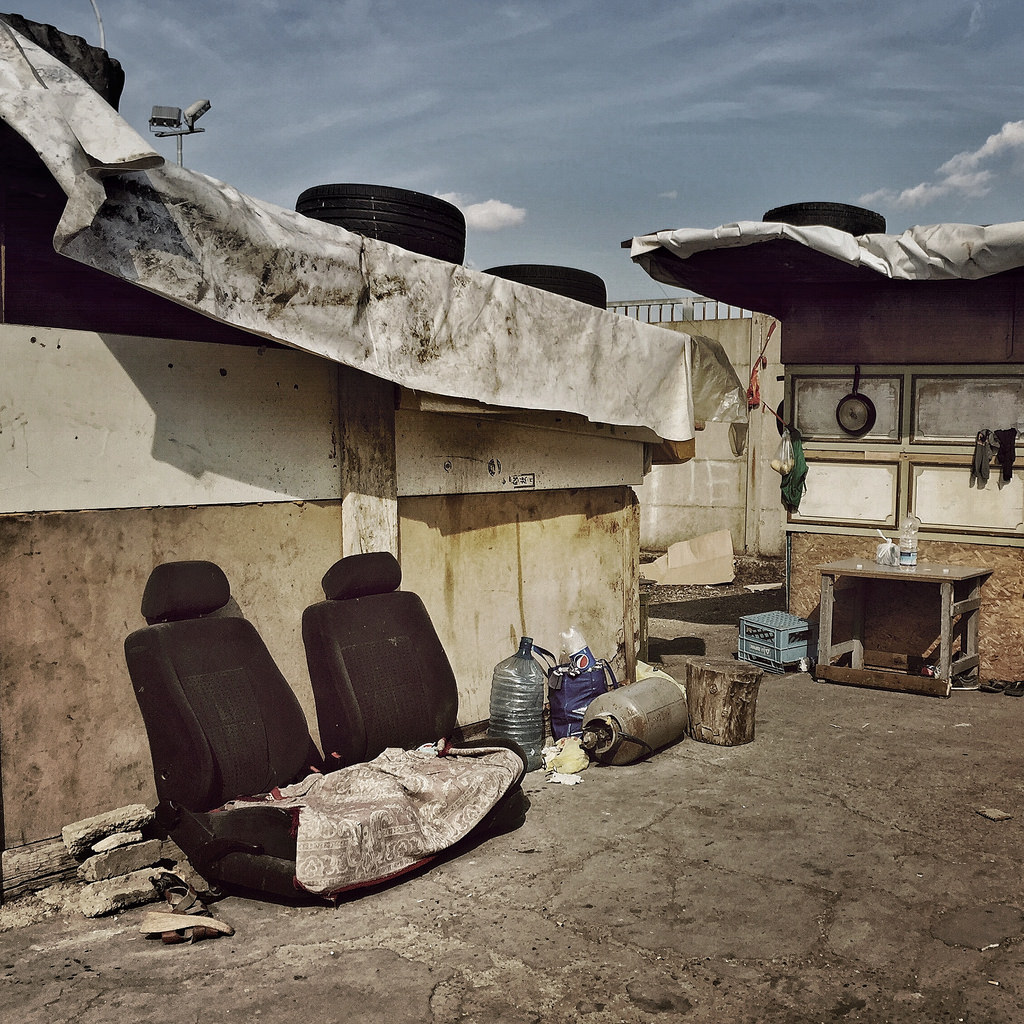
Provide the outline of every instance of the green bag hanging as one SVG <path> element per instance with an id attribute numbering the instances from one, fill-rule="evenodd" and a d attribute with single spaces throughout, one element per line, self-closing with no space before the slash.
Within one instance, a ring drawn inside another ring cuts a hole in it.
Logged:
<path id="1" fill-rule="evenodd" d="M 789 432 L 793 456 L 793 465 L 789 472 L 784 475 L 781 482 L 781 494 L 783 502 L 788 512 L 794 512 L 798 511 L 801 498 L 806 489 L 806 478 L 808 469 L 803 453 L 801 435 L 795 427 L 789 427 Z"/>

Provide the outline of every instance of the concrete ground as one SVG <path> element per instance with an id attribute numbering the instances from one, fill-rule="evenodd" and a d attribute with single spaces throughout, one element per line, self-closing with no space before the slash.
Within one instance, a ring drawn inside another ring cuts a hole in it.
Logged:
<path id="1" fill-rule="evenodd" d="M 526 779 L 532 806 L 525 825 L 399 884 L 335 907 L 283 906 L 230 896 L 216 906 L 236 935 L 190 945 L 164 946 L 137 933 L 144 908 L 92 921 L 70 911 L 0 933 L 0 1005 L 4 1022 L 301 1022 L 328 1020 L 502 1024 L 649 1022 L 867 1022 L 1001 1024 L 1024 1020 L 1024 766 L 1024 701 L 976 691 L 957 692 L 948 700 L 819 684 L 796 673 L 764 677 L 758 698 L 755 740 L 727 749 L 688 739 L 635 766 L 587 769 L 581 786 L 546 785 L 542 771 Z M 672 618 L 663 605 L 650 625 L 668 667 L 688 654 L 735 651 L 736 622 L 711 623 Z M 998 808 L 1013 818 L 994 822 L 977 811 Z"/>

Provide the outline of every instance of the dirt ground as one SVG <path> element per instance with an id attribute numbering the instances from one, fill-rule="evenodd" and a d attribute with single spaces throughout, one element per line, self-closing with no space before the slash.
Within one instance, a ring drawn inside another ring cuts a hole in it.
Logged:
<path id="1" fill-rule="evenodd" d="M 636 765 L 588 769 L 577 787 L 551 785 L 539 771 L 526 778 L 532 806 L 525 825 L 393 886 L 337 906 L 286 906 L 232 896 L 215 908 L 236 935 L 190 945 L 163 946 L 138 934 L 143 908 L 89 921 L 69 907 L 0 933 L 0 1007 L 11 1022 L 190 1022 L 330 1020 L 539 1024 L 683 1021 L 704 1024 L 801 1024 L 843 1022 L 910 1024 L 1004 1024 L 1024 1020 L 1024 778 L 1021 767 L 1024 701 L 978 691 L 955 692 L 949 700 L 815 683 L 807 674 L 765 675 L 759 691 L 754 742 L 723 748 L 686 739 Z M 694 614 L 692 600 L 652 594 L 651 638 L 663 644 L 662 664 L 678 673 L 683 658 L 736 651 L 736 619 Z M 977 812 L 990 807 L 1012 816 L 998 822 Z M 744 592 L 733 596 L 756 604 L 766 592 Z"/>

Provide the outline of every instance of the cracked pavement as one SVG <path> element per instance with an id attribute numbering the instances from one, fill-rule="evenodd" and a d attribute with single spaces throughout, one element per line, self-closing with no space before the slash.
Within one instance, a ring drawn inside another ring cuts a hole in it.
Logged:
<path id="1" fill-rule="evenodd" d="M 332 907 L 279 905 L 231 896 L 216 906 L 237 934 L 196 944 L 165 946 L 137 933 L 145 908 L 94 921 L 62 909 L 33 924 L 0 932 L 0 1005 L 11 1022 L 176 1022 L 356 1020 L 513 1024 L 681 1021 L 775 1024 L 846 1021 L 936 1024 L 999 1024 L 1024 1018 L 1024 890 L 1019 864 L 1024 837 L 1024 778 L 1019 767 L 1024 701 L 976 691 L 956 691 L 949 700 L 820 684 L 796 673 L 764 677 L 758 697 L 755 742 L 731 749 L 686 740 L 638 765 L 588 769 L 579 787 L 548 785 L 539 771 L 525 782 L 532 804 L 525 825 L 397 884 Z M 735 625 L 653 619 L 650 633 L 667 641 L 700 639 L 709 655 L 735 650 Z M 994 806 L 1013 816 L 993 822 L 976 812 Z"/>

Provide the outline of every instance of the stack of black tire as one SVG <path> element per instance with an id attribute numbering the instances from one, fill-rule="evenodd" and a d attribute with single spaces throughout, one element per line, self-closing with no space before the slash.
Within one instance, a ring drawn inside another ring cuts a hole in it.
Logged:
<path id="1" fill-rule="evenodd" d="M 417 253 L 459 265 L 465 258 L 466 226 L 464 215 L 456 206 L 436 197 L 400 188 L 366 184 L 326 184 L 308 188 L 298 196 L 295 211 L 315 219 L 337 225 L 364 236 L 387 242 Z"/>

